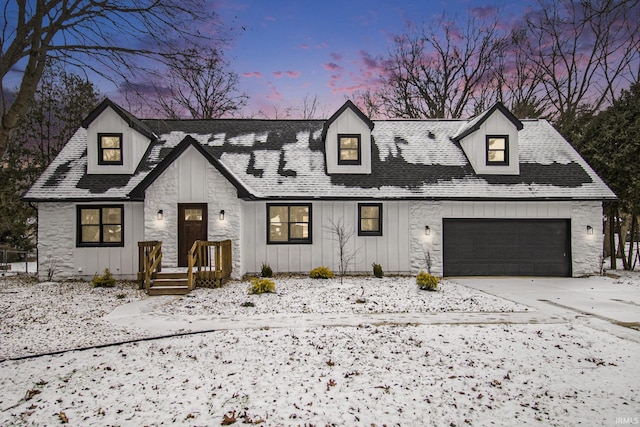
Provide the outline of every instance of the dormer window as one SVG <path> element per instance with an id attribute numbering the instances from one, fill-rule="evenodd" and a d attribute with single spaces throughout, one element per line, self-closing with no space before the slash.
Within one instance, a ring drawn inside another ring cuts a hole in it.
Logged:
<path id="1" fill-rule="evenodd" d="M 98 133 L 98 165 L 123 165 L 122 146 L 122 133 Z"/>
<path id="2" fill-rule="evenodd" d="M 486 140 L 486 147 L 487 153 L 486 162 L 487 166 L 491 165 L 508 166 L 509 164 L 508 143 L 509 139 L 508 135 L 487 135 Z"/>
<path id="3" fill-rule="evenodd" d="M 361 165 L 361 135 L 357 134 L 338 134 L 338 165 Z"/>

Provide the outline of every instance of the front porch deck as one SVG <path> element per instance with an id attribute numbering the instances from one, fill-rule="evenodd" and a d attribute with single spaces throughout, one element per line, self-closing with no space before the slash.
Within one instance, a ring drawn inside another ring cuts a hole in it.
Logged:
<path id="1" fill-rule="evenodd" d="M 185 295 L 197 286 L 204 287 L 220 287 L 230 278 L 232 270 L 231 240 L 223 241 L 195 241 L 188 254 L 188 267 L 165 267 L 162 272 L 162 242 L 158 241 L 139 242 L 139 265 L 138 278 L 148 295 Z"/>

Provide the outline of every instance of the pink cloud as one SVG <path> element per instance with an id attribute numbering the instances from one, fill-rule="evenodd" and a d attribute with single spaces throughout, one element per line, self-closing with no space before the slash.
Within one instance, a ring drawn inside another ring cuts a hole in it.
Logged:
<path id="1" fill-rule="evenodd" d="M 268 100 L 273 101 L 282 101 L 283 98 L 282 95 L 277 89 L 274 85 L 270 85 L 270 89 L 268 94 L 264 97 Z"/>
<path id="2" fill-rule="evenodd" d="M 335 52 L 331 52 L 333 53 L 330 53 L 330 57 L 335 61 L 341 61 L 343 59 L 343 55 Z"/>
<path id="3" fill-rule="evenodd" d="M 283 76 L 283 75 L 282 71 L 275 71 L 272 73 L 275 78 L 282 78 Z"/>
<path id="4" fill-rule="evenodd" d="M 301 44 L 299 47 L 302 49 L 308 50 L 309 48 L 310 50 L 310 45 L 306 44 Z"/>
<path id="5" fill-rule="evenodd" d="M 328 62 L 330 63 L 326 63 L 322 64 L 322 66 L 325 70 L 330 71 L 338 71 L 343 69 L 342 67 L 337 64 L 333 62 Z"/>
<path id="6" fill-rule="evenodd" d="M 300 71 L 295 71 L 287 70 L 286 73 L 287 76 L 291 78 L 298 78 L 300 75 L 301 74 Z"/>
<path id="7" fill-rule="evenodd" d="M 263 76 L 261 72 L 257 71 L 252 71 L 254 72 L 246 72 L 242 73 L 243 76 L 249 78 L 262 78 Z"/>
<path id="8" fill-rule="evenodd" d="M 474 7 L 469 10 L 470 15 L 474 17 L 479 19 L 483 19 L 490 18 L 496 16 L 497 12 L 497 8 L 492 6 L 484 6 L 480 7 Z"/>

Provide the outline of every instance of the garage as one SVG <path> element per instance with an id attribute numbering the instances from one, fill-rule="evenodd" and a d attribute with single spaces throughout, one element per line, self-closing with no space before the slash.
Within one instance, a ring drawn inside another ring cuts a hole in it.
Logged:
<path id="1" fill-rule="evenodd" d="M 443 272 L 445 276 L 571 276 L 570 219 L 443 219 Z"/>

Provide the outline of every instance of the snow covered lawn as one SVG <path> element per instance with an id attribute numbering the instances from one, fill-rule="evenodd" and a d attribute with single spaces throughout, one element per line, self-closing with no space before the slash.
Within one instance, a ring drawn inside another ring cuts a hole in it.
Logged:
<path id="1" fill-rule="evenodd" d="M 318 327 L 299 327 L 224 330 L 0 363 L 0 425 L 55 425 L 67 420 L 70 425 L 219 425 L 236 420 L 235 426 L 247 421 L 263 425 L 513 425 L 523 423 L 543 425 L 616 425 L 616 420 L 640 417 L 640 345 L 578 323 L 441 325 Z M 338 281 L 313 281 L 293 278 L 276 280 L 277 295 L 248 296 L 246 283 L 235 282 L 219 290 L 201 289 L 156 308 L 169 319 L 216 314 L 227 316 L 299 313 L 375 313 L 461 311 L 507 312 L 524 311 L 525 307 L 446 282 L 439 293 L 418 292 L 412 278 L 347 279 L 341 288 Z M 133 284 L 110 289 L 94 289 L 83 283 L 18 283 L 12 279 L 0 281 L 0 353 L 6 357 L 149 335 L 145 329 L 119 327 L 101 318 L 117 306 L 144 297 Z M 255 307 L 241 307 L 244 302 L 253 302 Z"/>

